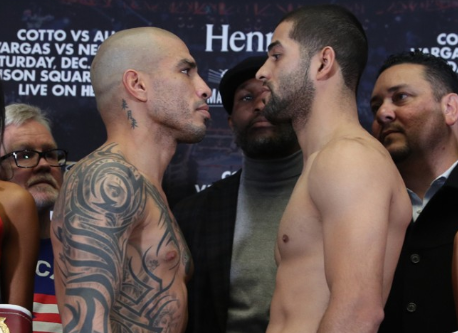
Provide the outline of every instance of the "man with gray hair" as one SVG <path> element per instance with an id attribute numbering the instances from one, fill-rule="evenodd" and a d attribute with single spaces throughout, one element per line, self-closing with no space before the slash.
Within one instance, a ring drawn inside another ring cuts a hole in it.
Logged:
<path id="1" fill-rule="evenodd" d="M 3 144 L 0 151 L 3 159 L 8 163 L 3 162 L 2 166 L 6 166 L 7 178 L 27 190 L 34 198 L 38 212 L 40 227 L 40 249 L 36 268 L 35 277 L 33 312 L 33 330 L 43 332 L 62 332 L 62 327 L 56 301 L 54 285 L 53 255 L 50 237 L 50 214 L 58 195 L 62 182 L 62 168 L 66 163 L 67 154 L 65 150 L 59 149 L 52 135 L 49 121 L 39 107 L 24 104 L 10 104 L 6 109 L 5 130 Z"/>

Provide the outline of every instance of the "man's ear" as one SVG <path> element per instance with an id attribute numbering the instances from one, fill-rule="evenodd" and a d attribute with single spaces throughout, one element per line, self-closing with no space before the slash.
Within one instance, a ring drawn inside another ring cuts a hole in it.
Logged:
<path id="1" fill-rule="evenodd" d="M 144 75 L 132 69 L 129 69 L 124 72 L 123 79 L 123 84 L 127 92 L 132 96 L 142 102 L 147 102 L 147 92 L 146 85 L 144 79 Z"/>
<path id="2" fill-rule="evenodd" d="M 445 120 L 447 125 L 451 126 L 458 122 L 458 95 L 455 93 L 450 93 L 442 97 L 441 102 L 441 106 L 444 114 Z"/>
<path id="3" fill-rule="evenodd" d="M 318 69 L 316 76 L 317 80 L 325 80 L 333 76 L 336 72 L 335 52 L 332 47 L 326 45 L 317 55 L 319 64 Z"/>

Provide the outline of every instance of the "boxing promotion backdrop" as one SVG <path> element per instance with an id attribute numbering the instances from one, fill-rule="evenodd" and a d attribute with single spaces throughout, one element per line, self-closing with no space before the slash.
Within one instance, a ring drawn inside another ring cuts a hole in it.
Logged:
<path id="1" fill-rule="evenodd" d="M 287 12 L 305 4 L 325 3 L 327 1 L 258 0 L 190 1 L 114 0 L 3 0 L 0 4 L 0 75 L 4 82 L 6 104 L 16 102 L 29 103 L 45 109 L 53 124 L 53 132 L 59 146 L 68 150 L 70 161 L 77 161 L 102 144 L 105 139 L 105 129 L 97 111 L 89 76 L 89 67 L 100 43 L 115 31 L 140 26 L 155 26 L 171 31 L 184 40 L 198 64 L 200 74 L 213 91 L 209 102 L 212 119 L 206 137 L 201 143 L 193 145 L 180 145 L 165 175 L 164 186 L 172 206 L 178 200 L 203 188 L 239 169 L 241 162 L 241 152 L 235 145 L 227 123 L 227 115 L 222 107 L 218 87 L 221 76 L 226 70 L 248 56 L 265 54 L 278 20 Z M 336 0 L 331 2 L 347 7 L 361 20 L 369 40 L 369 62 L 362 79 L 358 95 L 358 105 L 361 122 L 369 131 L 372 116 L 368 105 L 378 66 L 389 54 L 414 48 L 443 57 L 456 69 L 458 64 L 458 0 L 389 1 Z"/>

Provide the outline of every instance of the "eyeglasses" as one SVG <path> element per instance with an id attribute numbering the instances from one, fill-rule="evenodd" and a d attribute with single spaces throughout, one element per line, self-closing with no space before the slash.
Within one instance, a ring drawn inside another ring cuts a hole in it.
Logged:
<path id="1" fill-rule="evenodd" d="M 61 167 L 66 165 L 67 157 L 67 151 L 60 149 L 53 149 L 42 152 L 40 152 L 33 150 L 26 150 L 14 151 L 5 155 L 0 158 L 0 163 L 10 157 L 13 157 L 15 162 L 16 166 L 20 168 L 32 168 L 36 167 L 39 163 L 41 158 L 43 158 L 47 161 L 50 166 L 55 167 Z"/>

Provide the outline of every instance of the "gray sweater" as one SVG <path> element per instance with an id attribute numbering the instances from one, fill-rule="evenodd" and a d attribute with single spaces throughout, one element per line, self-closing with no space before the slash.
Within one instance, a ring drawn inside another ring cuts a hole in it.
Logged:
<path id="1" fill-rule="evenodd" d="M 302 152 L 298 152 L 290 156 L 279 160 L 263 161 L 255 160 L 245 157 L 243 164 L 239 190 L 231 267 L 230 284 L 230 300 L 227 329 L 227 333 L 264 333 L 268 323 L 270 303 L 275 285 L 276 266 L 274 256 L 275 242 L 279 223 L 295 184 L 302 170 L 303 162 Z"/>

